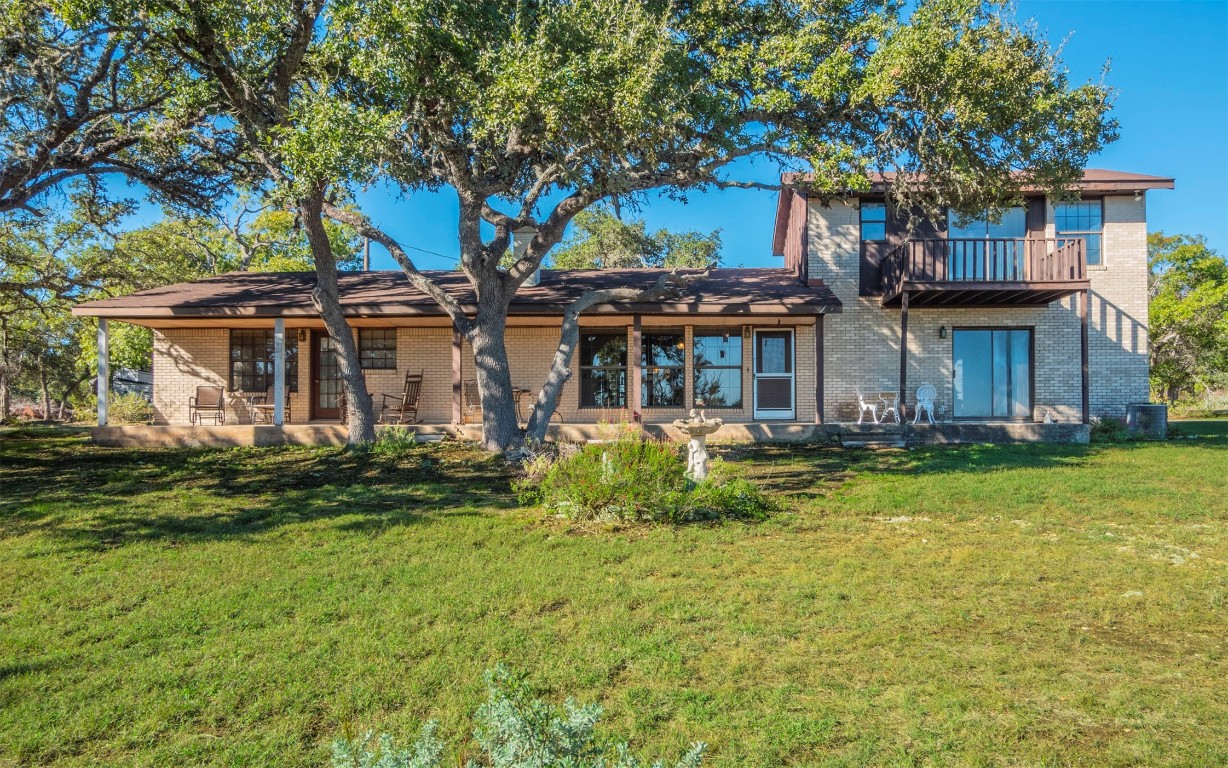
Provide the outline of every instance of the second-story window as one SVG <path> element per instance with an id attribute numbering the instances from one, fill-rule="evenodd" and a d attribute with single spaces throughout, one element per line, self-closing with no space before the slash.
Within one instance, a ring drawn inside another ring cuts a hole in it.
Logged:
<path id="1" fill-rule="evenodd" d="M 1055 230 L 1059 239 L 1064 235 L 1085 238 L 1087 262 L 1090 266 L 1102 264 L 1102 240 L 1103 218 L 1102 204 L 1100 200 L 1091 200 L 1056 204 L 1055 209 Z"/>
<path id="2" fill-rule="evenodd" d="M 949 239 L 1021 239 L 1027 236 L 1027 220 L 1026 209 L 1021 207 L 1013 207 L 1003 210 L 999 222 L 993 222 L 987 213 L 968 220 L 960 226 L 960 216 L 953 211 L 948 212 Z"/>
<path id="3" fill-rule="evenodd" d="M 865 241 L 886 241 L 886 204 L 882 202 L 861 202 L 860 217 L 861 239 Z"/>

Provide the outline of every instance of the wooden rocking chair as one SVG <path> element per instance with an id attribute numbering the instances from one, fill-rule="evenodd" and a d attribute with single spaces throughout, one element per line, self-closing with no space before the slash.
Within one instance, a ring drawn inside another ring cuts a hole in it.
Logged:
<path id="1" fill-rule="evenodd" d="M 405 377 L 403 391 L 400 395 L 383 394 L 380 413 L 380 422 L 402 424 L 416 423 L 418 419 L 417 412 L 424 375 L 424 370 L 418 374 L 407 373 Z M 390 415 L 395 417 L 395 422 L 389 419 Z"/>

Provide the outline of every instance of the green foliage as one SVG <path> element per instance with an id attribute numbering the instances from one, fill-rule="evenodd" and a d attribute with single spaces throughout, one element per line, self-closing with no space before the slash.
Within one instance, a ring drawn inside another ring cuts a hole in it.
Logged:
<path id="1" fill-rule="evenodd" d="M 401 456 L 412 450 L 418 445 L 415 430 L 399 425 L 391 425 L 381 428 L 378 432 L 376 441 L 370 447 L 371 451 L 378 454 L 390 456 Z"/>
<path id="2" fill-rule="evenodd" d="M 1208 246 L 1204 237 L 1183 235 L 1166 236 L 1162 231 L 1148 235 L 1148 253 L 1151 276 L 1150 283 L 1149 331 L 1152 387 L 1160 398 L 1174 403 L 1184 392 L 1191 395 L 1204 391 L 1228 386 L 1228 262 Z"/>
<path id="3" fill-rule="evenodd" d="M 649 233 L 643 220 L 623 221 L 606 207 L 599 206 L 580 212 L 572 221 L 573 229 L 569 237 L 556 248 L 552 255 L 552 267 L 558 269 L 620 269 L 654 267 L 681 268 L 703 268 L 719 265 L 721 246 L 720 229 L 706 234 L 693 231 L 674 233 L 664 229 Z"/>
<path id="4" fill-rule="evenodd" d="M 1141 438 L 1137 435 L 1133 434 L 1128 430 L 1125 419 L 1113 417 L 1092 418 L 1090 432 L 1090 440 L 1094 443 L 1119 443 L 1135 441 Z"/>
<path id="5" fill-rule="evenodd" d="M 1181 419 L 1197 419 L 1228 415 L 1228 389 L 1222 390 L 1205 390 L 1194 396 L 1184 398 L 1170 405 L 1170 418 Z"/>
<path id="6" fill-rule="evenodd" d="M 438 724 L 430 720 L 422 728 L 416 740 L 407 748 L 398 748 L 390 734 L 381 734 L 377 739 L 371 730 L 359 735 L 346 734 L 334 741 L 332 749 L 332 768 L 443 768 L 442 758 L 445 745 L 436 735 Z"/>
<path id="7" fill-rule="evenodd" d="M 642 438 L 639 434 L 625 430 L 612 440 L 584 445 L 577 449 L 560 453 L 557 459 L 546 464 L 538 456 L 530 465 L 530 473 L 518 487 L 522 503 L 537 503 L 570 519 L 625 522 L 680 523 L 720 519 L 761 520 L 766 518 L 771 505 L 763 494 L 751 481 L 729 476 L 727 467 L 721 461 L 712 461 L 708 479 L 695 485 L 684 477 L 686 467 L 679 444 Z"/>
<path id="8" fill-rule="evenodd" d="M 598 740 L 595 729 L 603 708 L 598 704 L 580 705 L 573 699 L 566 700 L 561 708 L 536 698 L 525 677 L 500 664 L 485 673 L 488 700 L 477 709 L 474 737 L 483 753 L 481 759 L 466 761 L 466 768 L 646 768 L 646 764 L 632 755 L 625 743 L 608 744 Z M 332 768 L 443 768 L 444 745 L 436 736 L 437 724 L 429 721 L 409 748 L 399 748 L 387 733 L 376 739 L 370 731 L 360 737 L 344 736 L 334 743 Z M 696 742 L 671 768 L 699 768 L 706 745 Z M 667 768 L 664 762 L 653 762 L 650 768 Z"/>
<path id="9" fill-rule="evenodd" d="M 121 394 L 112 392 L 108 401 L 108 420 L 111 425 L 131 425 L 148 424 L 152 422 L 154 415 L 153 404 L 137 393 L 131 392 Z M 73 420 L 80 423 L 97 421 L 97 397 L 90 393 L 73 410 Z"/>

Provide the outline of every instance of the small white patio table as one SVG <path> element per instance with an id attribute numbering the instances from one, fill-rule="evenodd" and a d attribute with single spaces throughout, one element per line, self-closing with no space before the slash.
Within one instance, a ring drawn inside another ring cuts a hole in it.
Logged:
<path id="1" fill-rule="evenodd" d="M 899 395 L 898 391 L 881 391 L 876 394 L 883 405 L 878 419 L 878 423 L 883 423 L 886 419 L 889 413 L 894 414 L 897 423 L 902 423 L 902 418 L 899 409 Z"/>

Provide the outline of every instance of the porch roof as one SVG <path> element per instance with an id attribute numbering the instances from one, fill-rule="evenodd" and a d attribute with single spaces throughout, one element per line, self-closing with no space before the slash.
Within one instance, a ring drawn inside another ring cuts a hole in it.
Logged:
<path id="1" fill-rule="evenodd" d="M 233 272 L 214 277 L 147 290 L 120 297 L 82 303 L 72 309 L 75 315 L 131 320 L 302 317 L 317 317 L 310 297 L 317 280 L 314 272 L 263 273 Z M 685 288 L 680 301 L 606 304 L 589 309 L 585 314 L 772 315 L 815 315 L 841 312 L 841 302 L 823 283 L 804 285 L 790 271 L 770 268 L 714 269 Z M 651 287 L 666 269 L 636 269 L 632 270 L 543 270 L 539 285 L 522 285 L 510 305 L 511 316 L 558 316 L 585 291 L 617 287 Z M 446 315 L 433 299 L 412 286 L 401 271 L 340 272 L 339 281 L 342 308 L 349 317 L 438 317 Z M 470 312 L 476 312 L 476 301 L 470 281 L 458 270 L 424 272 Z M 684 275 L 698 270 L 679 270 Z"/>

